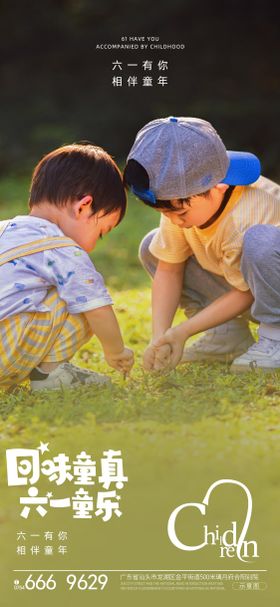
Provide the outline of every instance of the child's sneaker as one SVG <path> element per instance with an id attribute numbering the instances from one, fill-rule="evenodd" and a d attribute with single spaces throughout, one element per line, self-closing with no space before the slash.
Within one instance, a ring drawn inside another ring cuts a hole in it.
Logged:
<path id="1" fill-rule="evenodd" d="M 248 351 L 241 356 L 235 359 L 232 364 L 230 369 L 233 373 L 246 372 L 253 370 L 273 371 L 280 368 L 280 341 L 266 337 L 260 336 L 258 342 L 248 349 Z"/>
<path id="2" fill-rule="evenodd" d="M 241 318 L 237 318 L 209 330 L 190 346 L 185 349 L 180 363 L 196 361 L 207 362 L 215 361 L 226 362 L 230 362 L 248 350 L 248 349 L 254 342 L 254 340 L 248 326 L 248 322 Z"/>
<path id="3" fill-rule="evenodd" d="M 70 363 L 66 362 L 61 364 L 48 374 L 43 373 L 36 369 L 33 370 L 30 375 L 30 383 L 32 392 L 46 389 L 50 390 L 59 389 L 63 387 L 77 387 L 80 385 L 86 385 L 93 384 L 101 386 L 110 384 L 111 380 L 107 376 L 82 368 L 76 366 Z"/>

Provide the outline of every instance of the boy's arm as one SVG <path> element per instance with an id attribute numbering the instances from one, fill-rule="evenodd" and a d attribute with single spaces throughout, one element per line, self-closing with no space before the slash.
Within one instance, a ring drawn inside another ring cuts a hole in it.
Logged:
<path id="1" fill-rule="evenodd" d="M 152 339 L 150 344 L 144 354 L 143 363 L 145 370 L 151 370 L 154 368 L 156 352 L 153 346 L 153 344 L 171 325 L 180 300 L 182 290 L 185 262 L 179 263 L 169 263 L 159 260 L 152 286 Z M 168 346 L 164 349 L 167 357 L 170 353 L 170 349 Z"/>
<path id="2" fill-rule="evenodd" d="M 171 325 L 180 300 L 182 290 L 185 262 L 179 263 L 170 263 L 159 261 L 152 285 L 152 324 L 153 340 L 154 340 L 161 336 Z"/>
<path id="3" fill-rule="evenodd" d="M 168 366 L 173 369 L 178 363 L 182 356 L 185 341 L 191 336 L 228 321 L 237 316 L 252 306 L 254 299 L 250 290 L 244 291 L 233 289 L 217 299 L 204 309 L 188 320 L 167 331 L 163 337 L 158 340 L 155 345 L 159 348 L 158 356 L 160 359 L 160 349 L 168 344 L 171 349 L 171 353 Z M 162 350 L 162 358 L 165 359 L 164 354 Z"/>
<path id="4" fill-rule="evenodd" d="M 89 324 L 92 330 L 101 343 L 104 352 L 105 358 L 109 365 L 120 371 L 129 372 L 133 364 L 133 353 L 130 349 L 125 348 L 118 322 L 111 305 L 108 305 L 85 312 L 84 313 Z"/>

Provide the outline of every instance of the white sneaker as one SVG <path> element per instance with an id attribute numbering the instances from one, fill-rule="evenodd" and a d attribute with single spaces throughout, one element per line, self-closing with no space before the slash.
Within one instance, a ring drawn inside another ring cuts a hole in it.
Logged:
<path id="1" fill-rule="evenodd" d="M 249 348 L 247 352 L 234 360 L 231 366 L 230 371 L 234 373 L 245 372 L 252 370 L 274 371 L 280 367 L 280 341 L 268 338 L 269 337 L 260 336 L 259 341 Z"/>
<path id="2" fill-rule="evenodd" d="M 248 323 L 242 319 L 237 318 L 212 329 L 210 329 L 190 346 L 185 349 L 180 363 L 196 361 L 207 362 L 216 361 L 225 362 L 229 362 L 247 351 L 250 346 L 254 343 L 254 340 L 248 326 Z"/>
<path id="3" fill-rule="evenodd" d="M 46 389 L 51 390 L 60 389 L 64 386 L 74 388 L 80 385 L 86 385 L 93 384 L 101 386 L 111 384 L 111 380 L 107 376 L 81 368 L 70 363 L 66 362 L 61 364 L 47 375 L 46 379 L 34 380 L 30 380 L 31 390 L 34 391 L 44 390 Z"/>

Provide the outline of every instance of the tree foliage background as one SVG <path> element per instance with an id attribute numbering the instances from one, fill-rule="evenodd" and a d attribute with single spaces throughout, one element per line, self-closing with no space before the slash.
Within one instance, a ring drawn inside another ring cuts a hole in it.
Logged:
<path id="1" fill-rule="evenodd" d="M 197 116 L 210 120 L 220 133 L 229 149 L 246 149 L 259 154 L 263 164 L 263 173 L 276 179 L 280 173 L 279 150 L 279 4 L 269 0 L 226 0 L 201 1 L 193 0 L 46 0 L 36 3 L 32 0 L 0 0 L 0 83 L 1 87 L 0 112 L 0 174 L 26 172 L 41 155 L 58 145 L 76 140 L 87 139 L 103 146 L 118 159 L 124 159 L 137 131 L 145 122 L 157 117 L 171 114 Z M 112 61 L 138 61 L 161 58 L 169 61 L 169 86 L 149 88 L 112 88 Z M 159 35 L 162 43 L 186 43 L 185 51 L 156 51 L 142 54 L 120 51 L 96 51 L 96 44 L 103 42 L 118 42 L 123 35 Z"/>

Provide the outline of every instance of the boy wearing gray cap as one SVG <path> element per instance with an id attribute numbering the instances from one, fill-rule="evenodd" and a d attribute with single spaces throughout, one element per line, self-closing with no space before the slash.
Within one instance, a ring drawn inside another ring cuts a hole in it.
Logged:
<path id="1" fill-rule="evenodd" d="M 153 338 L 144 355 L 144 367 L 149 370 L 175 367 L 179 361 L 233 361 L 231 368 L 235 373 L 254 369 L 275 370 L 280 366 L 280 186 L 260 175 L 260 161 L 251 153 L 227 151 L 221 139 L 211 124 L 202 119 L 169 117 L 152 121 L 140 130 L 129 154 L 124 174 L 124 180 L 138 198 L 161 214 L 160 227 L 145 236 L 140 246 L 140 260 L 153 279 L 152 297 L 153 305 Z M 185 308 L 188 320 L 170 329 L 178 304 Z M 255 344 L 248 325 L 249 318 L 259 323 L 259 341 Z M 184 351 L 184 343 L 190 336 L 202 331 L 207 332 Z"/>

